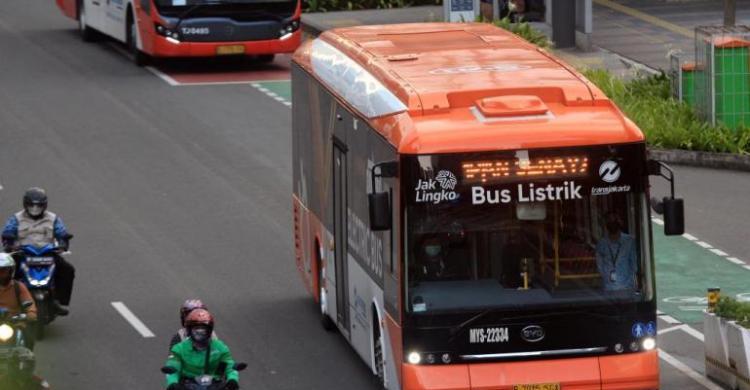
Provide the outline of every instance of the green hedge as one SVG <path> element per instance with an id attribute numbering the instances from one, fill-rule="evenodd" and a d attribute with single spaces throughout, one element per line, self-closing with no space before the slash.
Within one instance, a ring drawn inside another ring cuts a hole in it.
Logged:
<path id="1" fill-rule="evenodd" d="M 442 0 L 304 0 L 303 5 L 306 12 L 322 12 L 342 10 L 377 9 L 386 8 L 401 8 L 409 6 L 430 5 L 438 5 L 442 4 Z"/>
<path id="2" fill-rule="evenodd" d="M 630 81 L 623 81 L 605 70 L 585 70 L 584 75 L 600 88 L 631 119 L 636 123 L 645 134 L 648 143 L 656 148 L 677 149 L 744 154 L 750 154 L 750 128 L 734 130 L 722 125 L 713 126 L 699 119 L 690 105 L 671 98 L 669 78 L 662 73 L 656 76 L 640 77 Z"/>
<path id="3" fill-rule="evenodd" d="M 717 304 L 715 314 L 721 317 L 729 320 L 736 321 L 740 325 L 746 328 L 750 328 L 750 302 L 741 302 L 735 299 L 728 297 L 722 297 Z"/>

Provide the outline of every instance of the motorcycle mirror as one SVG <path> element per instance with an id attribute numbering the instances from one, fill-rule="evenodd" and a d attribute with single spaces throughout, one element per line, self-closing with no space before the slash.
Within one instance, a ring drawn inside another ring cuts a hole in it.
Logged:
<path id="1" fill-rule="evenodd" d="M 22 306 L 23 309 L 27 309 L 34 305 L 32 301 L 25 301 L 27 302 L 23 302 L 21 306 Z"/>
<path id="2" fill-rule="evenodd" d="M 161 372 L 165 374 L 173 374 L 177 373 L 177 369 L 176 369 L 173 367 L 167 366 L 165 366 L 161 368 Z"/>
<path id="3" fill-rule="evenodd" d="M 234 365 L 234 369 L 238 371 L 242 371 L 246 369 L 247 368 L 247 364 L 243 362 L 239 362 L 241 363 L 237 363 Z"/>

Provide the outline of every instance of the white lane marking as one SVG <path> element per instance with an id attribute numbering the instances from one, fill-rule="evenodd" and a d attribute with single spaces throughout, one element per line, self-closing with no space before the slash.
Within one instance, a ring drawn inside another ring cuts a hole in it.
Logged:
<path id="1" fill-rule="evenodd" d="M 725 252 L 721 250 L 716 248 L 713 248 L 709 250 L 719 256 L 725 257 L 729 255 Z"/>
<path id="2" fill-rule="evenodd" d="M 162 72 L 156 68 L 151 66 L 146 66 L 145 68 L 158 77 L 172 86 L 181 86 L 182 84 L 174 79 L 168 75 Z"/>
<path id="3" fill-rule="evenodd" d="M 688 233 L 684 233 L 682 236 L 687 239 L 691 241 L 697 241 L 698 239 L 698 238 Z"/>
<path id="4" fill-rule="evenodd" d="M 696 244 L 706 249 L 711 249 L 712 247 L 711 245 L 703 241 L 697 241 Z"/>
<path id="5" fill-rule="evenodd" d="M 723 388 L 715 384 L 709 380 L 700 373 L 694 370 L 671 355 L 663 350 L 659 348 L 659 357 L 663 360 L 677 369 L 709 390 L 723 390 Z"/>
<path id="6" fill-rule="evenodd" d="M 750 265 L 744 265 L 743 268 L 750 270 Z"/>
<path id="7" fill-rule="evenodd" d="M 120 302 L 111 302 L 111 304 L 130 325 L 140 333 L 142 337 L 147 338 L 151 338 L 155 337 L 155 336 L 148 327 L 135 316 L 127 307 L 124 303 Z"/>
<path id="8" fill-rule="evenodd" d="M 679 324 L 682 322 L 669 315 L 662 315 L 658 317 L 670 324 Z"/>
<path id="9" fill-rule="evenodd" d="M 663 220 L 662 220 L 658 218 L 652 218 L 652 222 L 656 223 L 658 225 L 664 225 L 664 224 Z"/>
<path id="10" fill-rule="evenodd" d="M 287 100 L 283 97 L 272 91 L 264 87 L 256 81 L 250 85 L 262 93 L 263 93 L 269 97 L 283 104 L 288 107 L 292 107 L 292 103 Z"/>
<path id="11" fill-rule="evenodd" d="M 660 335 L 668 333 L 676 330 L 680 330 L 682 329 L 681 326 L 673 326 L 673 327 L 662 329 L 657 332 L 658 335 Z"/>
<path id="12" fill-rule="evenodd" d="M 727 257 L 727 260 L 731 262 L 739 265 L 743 265 L 745 264 L 744 261 L 739 259 L 735 257 Z"/>
<path id="13" fill-rule="evenodd" d="M 179 83 L 175 86 L 191 87 L 189 86 L 209 86 L 232 85 L 249 85 L 258 81 L 252 80 L 247 81 L 230 81 L 208 82 L 190 82 L 184 83 L 176 82 Z"/>

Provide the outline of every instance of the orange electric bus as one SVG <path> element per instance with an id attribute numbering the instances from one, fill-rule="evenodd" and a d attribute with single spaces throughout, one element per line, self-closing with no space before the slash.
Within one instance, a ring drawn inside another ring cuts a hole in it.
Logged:
<path id="1" fill-rule="evenodd" d="M 324 327 L 339 330 L 387 389 L 513 389 L 517 390 L 656 389 L 659 385 L 659 365 L 656 349 L 656 304 L 650 206 L 664 213 L 666 234 L 683 233 L 682 200 L 671 197 L 650 201 L 648 175 L 661 175 L 674 183 L 670 168 L 647 158 L 643 134 L 589 81 L 557 58 L 511 34 L 488 24 L 412 24 L 335 29 L 303 45 L 293 58 L 293 207 L 296 262 L 305 284 L 319 304 Z"/>
<path id="2" fill-rule="evenodd" d="M 78 21 L 79 30 L 83 40 L 90 41 L 98 34 L 104 34 L 126 44 L 136 64 L 143 65 L 151 57 L 209 57 L 225 55 L 238 55 L 257 56 L 263 63 L 272 61 L 275 54 L 295 52 L 301 41 L 300 19 L 301 13 L 301 0 L 55 0 L 64 14 Z"/>

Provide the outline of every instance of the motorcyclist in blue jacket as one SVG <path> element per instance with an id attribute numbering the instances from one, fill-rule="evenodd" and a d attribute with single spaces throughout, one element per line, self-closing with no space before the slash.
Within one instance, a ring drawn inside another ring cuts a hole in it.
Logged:
<path id="1" fill-rule="evenodd" d="M 67 230 L 61 218 L 54 213 L 47 210 L 48 199 L 45 190 L 34 186 L 26 191 L 23 198 L 23 210 L 16 213 L 8 219 L 2 232 L 2 239 L 6 252 L 16 250 L 19 246 L 30 245 L 40 247 L 57 242 L 58 246 L 65 250 L 69 248 L 69 242 L 72 237 Z M 55 255 L 56 272 L 54 276 L 55 280 L 54 303 L 58 315 L 67 315 L 69 310 L 62 305 L 69 305 L 72 292 L 75 273 L 74 267 L 59 255 Z"/>

